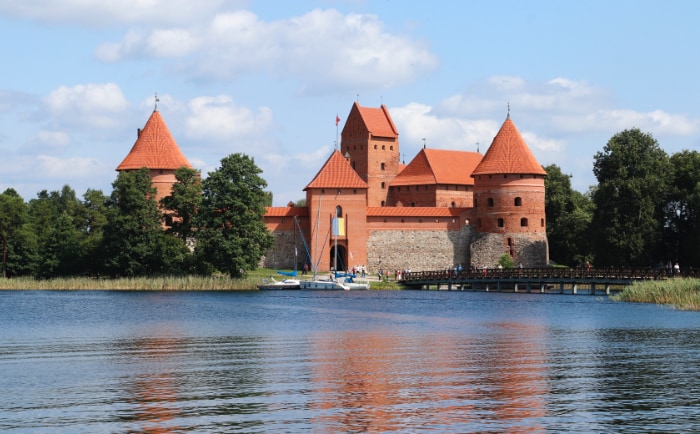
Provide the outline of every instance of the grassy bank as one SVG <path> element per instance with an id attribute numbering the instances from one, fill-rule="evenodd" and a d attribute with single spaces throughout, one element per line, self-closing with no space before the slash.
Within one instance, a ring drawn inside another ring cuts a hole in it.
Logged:
<path id="1" fill-rule="evenodd" d="M 28 277 L 22 277 L 7 279 L 0 278 L 0 290 L 26 290 L 30 289 L 39 290 L 143 290 L 147 291 L 164 290 L 180 291 L 197 290 L 244 290 L 255 289 L 257 283 L 261 280 L 256 277 L 248 277 L 240 279 L 232 279 L 227 276 L 165 276 L 161 277 L 143 277 L 110 279 L 104 278 L 70 277 L 38 280 Z"/>
<path id="2" fill-rule="evenodd" d="M 700 310 L 700 279 L 691 279 L 675 278 L 661 281 L 651 281 L 637 282 L 629 286 L 623 291 L 616 295 L 610 298 L 617 301 L 639 302 L 671 305 L 682 310 Z"/>
<path id="3" fill-rule="evenodd" d="M 265 269 L 258 269 L 249 272 L 245 278 L 233 279 L 227 276 L 171 276 L 120 278 L 113 279 L 109 278 L 73 277 L 46 279 L 36 279 L 29 277 L 18 277 L 7 279 L 0 278 L 0 290 L 125 290 L 157 291 L 161 290 L 180 291 L 253 290 L 266 278 L 272 275 L 276 278 L 284 278 L 284 276 L 278 275 L 275 270 Z M 393 281 L 383 282 L 371 280 L 371 289 L 384 290 L 390 290 L 401 289 L 401 285 Z M 311 278 L 310 274 L 302 278 Z"/>

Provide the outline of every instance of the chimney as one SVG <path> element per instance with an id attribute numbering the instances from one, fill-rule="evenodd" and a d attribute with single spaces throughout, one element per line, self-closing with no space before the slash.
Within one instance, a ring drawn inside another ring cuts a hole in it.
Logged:
<path id="1" fill-rule="evenodd" d="M 137 128 L 137 138 L 139 138 L 141 134 L 142 130 L 139 128 Z"/>

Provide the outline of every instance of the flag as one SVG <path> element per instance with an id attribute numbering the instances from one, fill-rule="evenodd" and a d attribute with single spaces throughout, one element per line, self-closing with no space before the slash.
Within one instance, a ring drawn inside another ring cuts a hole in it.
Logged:
<path id="1" fill-rule="evenodd" d="M 345 235 L 345 225 L 344 218 L 334 217 L 332 221 L 332 224 L 333 236 L 338 237 L 346 236 Z"/>
<path id="2" fill-rule="evenodd" d="M 338 115 L 336 115 L 336 118 L 335 123 L 337 127 L 339 123 L 340 121 L 340 117 L 339 119 Z"/>

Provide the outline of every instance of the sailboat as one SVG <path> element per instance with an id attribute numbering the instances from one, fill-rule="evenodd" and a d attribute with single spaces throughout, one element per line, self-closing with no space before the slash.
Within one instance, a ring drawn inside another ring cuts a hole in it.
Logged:
<path id="1" fill-rule="evenodd" d="M 333 290 L 340 290 L 349 291 L 353 289 L 369 289 L 369 281 L 361 282 L 356 282 L 354 274 L 338 272 L 338 235 L 341 233 L 339 229 L 341 222 L 337 215 L 333 219 L 332 229 L 335 240 L 335 257 L 333 266 L 334 270 L 330 277 L 325 280 L 317 278 L 317 267 L 318 263 L 314 264 L 312 263 L 314 274 L 313 280 L 303 280 L 299 283 L 300 289 Z M 317 242 L 318 244 L 318 230 L 316 233 Z M 320 205 L 319 207 L 319 219 L 320 217 Z"/>
<path id="2" fill-rule="evenodd" d="M 270 276 L 269 279 L 264 279 L 262 284 L 257 285 L 258 290 L 296 290 L 300 289 L 300 280 L 296 278 L 297 276 L 298 254 L 296 240 L 297 228 L 301 234 L 301 231 L 296 216 L 294 216 L 295 227 L 294 230 L 294 270 L 290 272 L 286 271 L 277 270 L 278 274 L 289 277 L 280 281 L 275 280 L 273 276 Z M 303 233 L 301 235 L 303 241 Z"/>

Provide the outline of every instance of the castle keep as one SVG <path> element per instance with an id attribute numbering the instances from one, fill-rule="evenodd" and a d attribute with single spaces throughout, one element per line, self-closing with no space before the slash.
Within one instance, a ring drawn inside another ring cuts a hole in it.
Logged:
<path id="1" fill-rule="evenodd" d="M 525 267 L 542 267 L 548 264 L 548 246 L 546 232 L 544 170 L 534 157 L 508 114 L 486 153 L 431 149 L 424 147 L 407 165 L 400 162 L 399 133 L 386 106 L 371 109 L 354 102 L 342 131 L 340 145 L 305 187 L 306 206 L 268 207 L 264 218 L 266 226 L 275 237 L 274 245 L 261 260 L 261 267 L 302 269 L 304 264 L 323 272 L 336 268 L 342 270 L 364 265 L 368 271 L 429 270 L 449 268 L 461 263 L 463 267 L 495 267 L 503 253 Z M 117 170 L 136 170 L 147 166 L 159 199 L 170 194 L 175 179 L 174 172 L 181 167 L 192 167 L 180 150 L 156 108 L 142 130 L 138 130 L 136 142 Z"/>
<path id="2" fill-rule="evenodd" d="M 509 115 L 498 132 L 485 155 L 474 152 L 442 150 L 423 148 L 407 166 L 400 162 L 399 134 L 386 107 L 370 108 L 354 103 L 342 132 L 340 144 L 305 188 L 306 207 L 269 207 L 264 221 L 275 237 L 275 244 L 262 261 L 263 267 L 288 268 L 301 267 L 304 262 L 311 263 L 320 271 L 328 271 L 336 267 L 341 270 L 363 265 L 369 270 L 435 270 L 461 264 L 466 267 L 495 267 L 503 254 L 511 255 L 515 263 L 528 267 L 542 267 L 548 264 L 548 246 L 546 232 L 544 170 L 534 157 Z"/>

